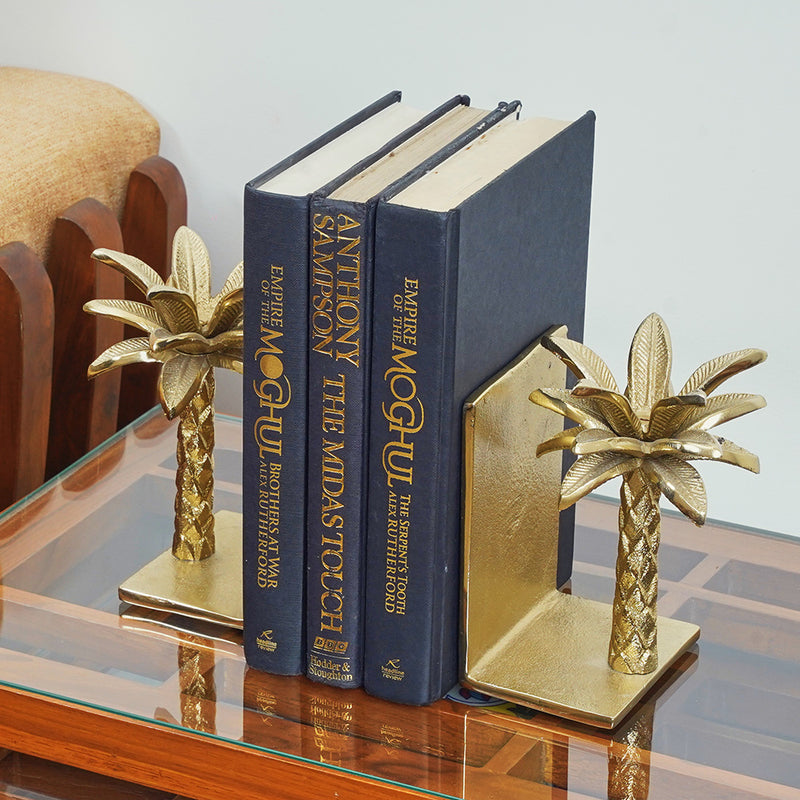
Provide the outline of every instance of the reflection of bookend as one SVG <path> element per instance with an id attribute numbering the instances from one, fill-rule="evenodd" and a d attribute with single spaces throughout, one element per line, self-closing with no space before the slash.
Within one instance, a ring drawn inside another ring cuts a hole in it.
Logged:
<path id="1" fill-rule="evenodd" d="M 561 483 L 561 465 L 559 459 L 536 459 L 537 444 L 558 433 L 562 420 L 527 401 L 532 386 L 565 386 L 565 367 L 537 341 L 497 377 L 473 394 L 465 404 L 463 661 L 464 679 L 469 685 L 488 694 L 599 727 L 614 728 L 671 665 L 700 635 L 696 625 L 659 617 L 658 622 L 659 666 L 648 675 L 626 675 L 610 669 L 606 661 L 613 606 L 558 592 L 556 585 L 559 492 Z M 549 332 L 566 336 L 565 327 Z"/>
<path id="2" fill-rule="evenodd" d="M 241 656 L 242 632 L 231 626 L 212 622 L 202 619 L 171 613 L 165 610 L 147 608 L 140 606 L 121 603 L 119 613 L 120 626 L 125 630 L 146 634 L 150 637 L 174 644 L 179 643 L 186 637 L 202 638 L 219 653 L 236 658 Z"/>
<path id="3" fill-rule="evenodd" d="M 242 530 L 241 514 L 229 511 L 220 511 L 215 514 L 215 528 L 216 550 L 210 557 L 197 561 L 180 560 L 174 556 L 172 550 L 165 551 L 124 582 L 119 588 L 119 599 L 132 604 L 242 629 L 242 578 L 241 574 L 242 552 L 241 534 Z"/>

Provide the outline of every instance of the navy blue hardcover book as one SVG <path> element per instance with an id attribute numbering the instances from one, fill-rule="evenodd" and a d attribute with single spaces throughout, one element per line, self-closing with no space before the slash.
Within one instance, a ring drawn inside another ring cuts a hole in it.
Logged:
<path id="1" fill-rule="evenodd" d="M 393 139 L 421 116 L 419 112 L 401 107 L 399 91 L 383 97 L 247 184 L 244 194 L 244 265 L 245 269 L 243 443 L 243 597 L 245 656 L 251 666 L 278 674 L 301 674 L 305 669 L 304 613 L 306 476 L 307 355 L 309 234 L 309 195 Z"/>
<path id="2" fill-rule="evenodd" d="M 570 338 L 581 339 L 583 330 L 595 114 L 589 112 L 572 124 L 541 120 L 517 121 L 496 128 L 467 150 L 460 151 L 438 169 L 377 205 L 375 228 L 375 259 L 367 549 L 365 690 L 388 700 L 423 705 L 442 696 L 458 681 L 461 494 L 462 405 L 469 394 L 508 363 L 551 324 L 567 324 Z M 559 581 L 564 582 L 572 570 L 572 521 L 567 517 L 562 524 Z"/>
<path id="3" fill-rule="evenodd" d="M 374 215 L 380 194 L 408 185 L 516 110 L 518 104 L 503 104 L 491 113 L 468 107 L 468 97 L 458 95 L 423 118 L 414 136 L 397 143 L 378 160 L 343 184 L 323 189 L 311 202 L 311 233 L 308 467 L 307 634 L 308 676 L 314 680 L 354 688 L 362 683 L 365 544 L 367 500 L 367 464 Z"/>

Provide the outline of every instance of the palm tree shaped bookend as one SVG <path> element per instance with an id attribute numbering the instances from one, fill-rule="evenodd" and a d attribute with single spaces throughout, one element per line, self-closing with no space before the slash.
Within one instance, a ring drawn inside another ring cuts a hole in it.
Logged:
<path id="1" fill-rule="evenodd" d="M 202 239 L 190 229 L 181 227 L 173 239 L 172 273 L 165 282 L 151 267 L 133 256 L 104 249 L 95 250 L 92 257 L 122 272 L 143 294 L 147 302 L 111 299 L 92 300 L 83 307 L 87 312 L 114 318 L 141 330 L 147 335 L 124 340 L 105 350 L 88 368 L 90 378 L 126 364 L 149 362 L 161 363 L 158 390 L 162 406 L 168 419 L 178 418 L 175 522 L 172 548 L 142 568 L 119 588 L 122 601 L 241 627 L 241 516 L 230 512 L 213 513 L 214 368 L 226 368 L 242 373 L 243 265 L 235 267 L 219 294 L 210 295 L 210 259 Z"/>
<path id="2" fill-rule="evenodd" d="M 716 460 L 759 472 L 758 457 L 713 434 L 708 429 L 766 405 L 762 396 L 738 393 L 709 396 L 724 380 L 766 359 L 766 352 L 751 349 L 730 353 L 702 364 L 675 395 L 670 384 L 671 346 L 668 330 L 659 316 L 652 313 L 638 328 L 630 349 L 627 390 L 621 394 L 606 364 L 586 346 L 568 339 L 565 327 L 552 329 L 498 377 L 474 394 L 465 407 L 465 551 L 464 556 L 466 681 L 480 690 L 599 727 L 615 727 L 666 670 L 699 636 L 697 625 L 656 616 L 661 493 L 700 526 L 706 520 L 706 497 L 702 479 L 689 460 Z M 562 593 L 556 589 L 559 514 L 598 486 L 619 475 L 622 480 L 615 596 L 613 606 Z M 561 460 L 541 455 L 567 449 L 578 457 L 561 481 Z M 566 385 L 566 367 L 579 379 L 574 388 L 529 388 Z M 577 424 L 566 431 L 554 411 Z"/>
<path id="3" fill-rule="evenodd" d="M 709 398 L 709 394 L 728 378 L 765 360 L 765 351 L 753 349 L 732 352 L 703 364 L 691 375 L 677 395 L 673 393 L 670 376 L 672 356 L 670 336 L 664 321 L 656 313 L 646 317 L 634 335 L 628 361 L 628 386 L 622 395 L 607 365 L 583 344 L 559 337 L 546 338 L 542 344 L 564 362 L 580 381 L 571 392 L 549 389 L 535 390 L 529 400 L 578 424 L 538 446 L 537 455 L 569 448 L 578 458 L 565 476 L 561 491 L 560 510 L 567 508 L 608 480 L 622 475 L 616 584 L 608 662 L 613 669 L 630 674 L 647 674 L 657 668 L 657 557 L 660 538 L 659 498 L 662 493 L 683 513 L 699 526 L 705 522 L 707 503 L 703 481 L 689 460 L 712 460 L 732 464 L 759 473 L 757 456 L 709 432 L 710 428 L 765 406 L 762 396 L 746 394 L 725 394 Z"/>

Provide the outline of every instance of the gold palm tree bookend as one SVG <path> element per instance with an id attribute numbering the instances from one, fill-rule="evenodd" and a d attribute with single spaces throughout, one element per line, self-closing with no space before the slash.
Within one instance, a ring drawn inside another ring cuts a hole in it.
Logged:
<path id="1" fill-rule="evenodd" d="M 657 632 L 658 551 L 660 536 L 659 498 L 662 494 L 699 526 L 705 522 L 707 501 L 703 481 L 689 460 L 713 460 L 759 472 L 758 457 L 708 430 L 766 405 L 762 396 L 738 393 L 708 396 L 728 378 L 765 360 L 764 350 L 748 349 L 729 353 L 702 364 L 675 395 L 670 382 L 672 351 L 668 328 L 656 313 L 643 320 L 633 339 L 629 356 L 627 389 L 621 394 L 607 365 L 588 347 L 562 336 L 543 337 L 542 345 L 557 356 L 579 380 L 573 389 L 537 389 L 528 398 L 536 405 L 554 411 L 578 424 L 538 445 L 537 455 L 568 449 L 578 457 L 563 479 L 559 510 L 567 508 L 611 478 L 622 477 L 616 581 L 607 664 L 619 672 L 636 675 L 652 673 L 658 665 Z"/>
<path id="2" fill-rule="evenodd" d="M 142 292 L 146 302 L 111 299 L 92 300 L 83 307 L 89 313 L 111 317 L 141 330 L 147 335 L 124 340 L 105 350 L 88 368 L 89 378 L 128 364 L 146 362 L 161 363 L 158 390 L 161 404 L 168 419 L 178 418 L 175 523 L 172 549 L 141 569 L 119 589 L 123 601 L 241 627 L 241 516 L 227 512 L 213 513 L 214 368 L 226 368 L 242 373 L 243 264 L 239 264 L 231 273 L 221 291 L 213 297 L 210 290 L 211 268 L 208 252 L 199 235 L 184 226 L 177 231 L 173 240 L 172 271 L 166 282 L 146 263 L 128 254 L 102 249 L 94 251 L 93 258 L 118 270 Z"/>
<path id="3" fill-rule="evenodd" d="M 568 339 L 566 326 L 553 327 L 467 399 L 464 408 L 463 444 L 462 679 L 478 691 L 601 728 L 616 728 L 698 638 L 700 629 L 690 621 L 655 616 L 658 533 L 658 494 L 663 492 L 698 519 L 705 515 L 704 490 L 687 458 L 716 459 L 756 469 L 757 459 L 736 446 L 708 434 L 709 428 L 764 405 L 763 399 L 745 394 L 706 396 L 726 378 L 766 357 L 751 349 L 712 360 L 696 371 L 676 398 L 669 387 L 669 336 L 659 317 L 646 319 L 633 341 L 629 394 L 619 394 L 607 367 L 589 349 Z M 558 590 L 560 527 L 566 532 L 572 522 L 559 509 L 614 475 L 624 475 L 619 595 L 614 605 Z M 561 449 L 574 449 L 578 456 L 562 487 L 562 459 L 536 455 Z M 530 395 L 533 387 L 566 387 L 567 366 L 580 377 L 576 389 L 541 389 Z M 653 668 L 651 672 L 624 672 L 609 667 L 609 632 L 612 628 L 611 665 Z M 578 425 L 565 431 L 561 417 L 551 411 L 573 416 Z M 655 647 L 655 630 L 658 638 L 658 663 L 648 652 Z M 684 668 L 677 673 L 683 681 L 689 674 Z"/>

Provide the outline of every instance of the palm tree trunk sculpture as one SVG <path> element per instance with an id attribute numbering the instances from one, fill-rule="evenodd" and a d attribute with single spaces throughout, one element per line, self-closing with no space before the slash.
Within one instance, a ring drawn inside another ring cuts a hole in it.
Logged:
<path id="1" fill-rule="evenodd" d="M 178 230 L 173 241 L 172 273 L 166 282 L 145 263 L 127 254 L 101 249 L 93 253 L 94 258 L 122 272 L 145 295 L 146 303 L 124 300 L 92 300 L 83 307 L 90 313 L 108 316 L 145 331 L 146 336 L 123 340 L 104 351 L 89 367 L 89 378 L 114 368 L 137 362 L 160 362 L 159 397 L 168 419 L 179 418 L 177 453 L 175 524 L 172 553 L 179 560 L 198 561 L 213 555 L 215 549 L 213 503 L 214 387 L 213 368 L 222 367 L 242 373 L 242 344 L 243 272 L 241 263 L 232 272 L 220 293 L 212 297 L 210 293 L 210 260 L 204 244 L 196 233 L 184 227 Z"/>
<path id="2" fill-rule="evenodd" d="M 213 555 L 215 548 L 213 504 L 214 472 L 213 455 L 215 431 L 214 422 L 214 393 L 215 385 L 213 374 L 209 372 L 179 418 L 177 437 L 177 457 L 175 515 L 175 528 L 172 549 L 173 555 L 182 560 L 200 560 Z"/>
<path id="3" fill-rule="evenodd" d="M 726 379 L 765 360 L 766 353 L 756 348 L 732 352 L 702 364 L 690 377 L 677 395 L 673 394 L 670 379 L 672 352 L 668 329 L 660 317 L 653 313 L 642 322 L 633 339 L 628 362 L 628 386 L 622 395 L 607 365 L 585 345 L 562 337 L 543 337 L 543 344 L 563 361 L 580 380 L 572 390 L 538 389 L 529 396 L 532 402 L 563 415 L 578 424 L 539 445 L 537 455 L 569 448 L 577 457 L 562 483 L 560 506 L 563 510 L 611 478 L 622 476 L 618 555 L 608 663 L 615 670 L 631 674 L 646 674 L 657 669 L 657 629 L 658 555 L 660 532 L 659 498 L 662 494 L 698 525 L 705 522 L 707 502 L 703 480 L 689 460 L 716 460 L 759 472 L 758 458 L 742 448 L 707 431 L 713 427 L 765 406 L 765 400 L 757 395 L 736 393 L 708 397 Z"/>

